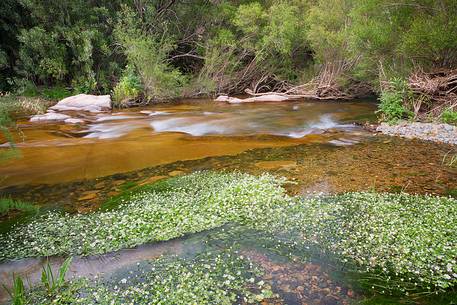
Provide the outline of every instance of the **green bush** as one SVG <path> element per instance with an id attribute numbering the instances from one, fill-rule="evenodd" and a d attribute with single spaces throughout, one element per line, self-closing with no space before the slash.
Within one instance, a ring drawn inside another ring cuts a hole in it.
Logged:
<path id="1" fill-rule="evenodd" d="M 21 44 L 21 47 L 19 51 L 20 65 L 20 71 L 23 76 L 28 79 L 34 79 L 45 83 L 51 80 L 55 80 L 59 81 L 64 79 L 68 72 L 65 60 L 65 46 L 59 42 L 59 34 L 54 32 L 49 32 L 39 26 L 37 26 L 27 30 L 26 29 L 22 30 L 18 38 Z"/>
<path id="2" fill-rule="evenodd" d="M 455 111 L 451 109 L 447 109 L 442 113 L 441 118 L 442 122 L 450 124 L 457 125 L 457 111 Z"/>
<path id="3" fill-rule="evenodd" d="M 175 43 L 173 37 L 164 35 L 164 33 L 151 33 L 144 29 L 144 25 L 139 23 L 137 14 L 125 5 L 120 15 L 122 16 L 115 28 L 114 34 L 117 41 L 122 47 L 127 58 L 128 64 L 135 68 L 141 78 L 141 82 L 143 86 L 145 98 L 149 100 L 160 100 L 178 97 L 181 93 L 182 89 L 187 82 L 187 78 L 176 68 L 171 65 L 168 59 L 170 53 L 175 47 Z"/>
<path id="4" fill-rule="evenodd" d="M 412 116 L 412 112 L 408 110 L 406 106 L 408 102 L 412 99 L 412 94 L 405 80 L 399 78 L 395 78 L 390 81 L 390 85 L 387 89 L 383 90 L 379 99 L 380 101 L 377 112 L 382 114 L 382 120 L 391 123 L 395 123 L 399 120 L 404 119 L 410 119 Z"/>
<path id="5" fill-rule="evenodd" d="M 81 76 L 77 77 L 72 80 L 72 85 L 74 93 L 78 94 L 80 93 L 84 93 L 86 94 L 91 93 L 95 91 L 97 87 L 97 82 L 93 74 L 91 73 L 90 75 L 86 76 Z"/>
<path id="6" fill-rule="evenodd" d="M 42 90 L 41 95 L 46 98 L 52 100 L 60 100 L 69 96 L 73 94 L 66 88 L 57 86 L 55 87 L 49 88 L 45 88 Z"/>
<path id="7" fill-rule="evenodd" d="M 119 107 L 126 106 L 129 101 L 133 101 L 139 98 L 142 92 L 142 87 L 140 78 L 136 75 L 134 69 L 129 66 L 127 66 L 122 77 L 119 82 L 116 86 L 113 91 L 113 105 Z"/>
<path id="8" fill-rule="evenodd" d="M 37 87 L 33 82 L 26 79 L 15 78 L 12 82 L 16 90 L 15 89 L 15 94 L 27 97 L 34 97 L 39 96 L 39 91 Z"/>

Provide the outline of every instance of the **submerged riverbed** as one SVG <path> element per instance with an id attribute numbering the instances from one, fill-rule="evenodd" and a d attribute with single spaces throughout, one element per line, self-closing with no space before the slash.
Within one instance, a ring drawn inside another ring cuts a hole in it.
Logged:
<path id="1" fill-rule="evenodd" d="M 199 100 L 94 114 L 78 113 L 72 115 L 84 120 L 84 124 L 72 125 L 61 123 L 30 123 L 26 117 L 18 121 L 18 132 L 14 135 L 21 156 L 3 163 L 0 168 L 0 192 L 2 196 L 32 202 L 42 207 L 39 214 L 52 210 L 90 214 L 102 207 L 106 208 L 118 196 L 164 179 L 200 171 L 235 171 L 259 175 L 265 172 L 287 178 L 289 183 L 284 186 L 289 195 L 309 197 L 318 194 L 330 194 L 357 191 L 400 192 L 446 195 L 455 194 L 457 186 L 457 170 L 446 162 L 448 156 L 457 154 L 457 148 L 447 145 L 375 135 L 354 124 L 375 120 L 374 112 L 376 105 L 370 101 L 336 102 L 319 102 L 299 101 L 293 102 L 232 105 Z M 217 249 L 232 251 L 230 244 L 241 244 L 235 251 L 241 251 L 265 271 L 264 275 L 255 280 L 268 282 L 268 303 L 273 304 L 348 304 L 364 297 L 365 290 L 353 283 L 351 272 L 329 261 L 312 259 L 296 261 L 291 253 L 283 253 L 284 249 L 290 249 L 291 236 L 269 235 L 234 225 L 228 227 L 227 231 L 239 232 L 222 238 L 220 229 L 158 244 L 152 244 L 132 250 L 123 250 L 106 255 L 77 259 L 69 274 L 92 277 L 100 271 L 121 282 L 126 274 L 139 274 L 161 254 L 176 255 L 181 258 L 195 257 Z M 2 279 L 11 278 L 11 270 L 37 278 L 44 259 L 28 259 L 20 262 L 0 264 Z M 28 216 L 3 219 L 0 226 L 2 232 L 10 232 L 13 224 L 32 222 L 35 216 Z M 286 246 L 278 252 L 274 245 L 284 239 Z M 264 287 L 250 287 L 259 295 Z M 296 251 L 304 255 L 308 250 L 298 247 Z M 62 261 L 55 256 L 52 260 L 56 266 Z"/>

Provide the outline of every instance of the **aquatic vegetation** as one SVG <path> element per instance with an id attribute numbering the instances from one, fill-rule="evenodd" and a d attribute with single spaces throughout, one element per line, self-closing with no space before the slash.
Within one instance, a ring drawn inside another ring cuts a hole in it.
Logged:
<path id="1" fill-rule="evenodd" d="M 59 269 L 58 273 L 55 277 L 51 267 L 49 261 L 43 268 L 41 276 L 41 281 L 47 292 L 50 294 L 54 293 L 58 288 L 62 287 L 65 283 L 65 276 L 69 269 L 73 257 L 68 257 L 64 262 Z"/>
<path id="2" fill-rule="evenodd" d="M 423 196 L 404 194 L 349 193 L 318 200 L 304 201 L 304 217 L 296 215 L 294 220 L 304 234 L 304 239 L 317 244 L 340 257 L 343 261 L 353 263 L 362 271 L 376 276 L 367 282 L 371 283 L 379 280 L 386 284 L 376 288 L 380 290 L 395 289 L 403 291 L 422 289 L 429 290 L 444 290 L 457 283 L 457 237 L 455 233 L 457 226 L 457 200 L 443 197 Z M 314 209 L 313 216 L 314 220 L 305 217 L 311 214 L 309 209 Z"/>
<path id="3" fill-rule="evenodd" d="M 29 203 L 17 200 L 14 200 L 10 198 L 0 198 L 0 216 L 4 216 L 5 215 L 12 210 L 17 210 L 23 212 L 37 212 L 39 208 Z"/>
<path id="4" fill-rule="evenodd" d="M 11 298 L 11 304 L 16 305 L 23 305 L 27 303 L 26 301 L 24 285 L 22 278 L 14 276 L 13 279 L 13 285 L 12 290 L 9 290 L 6 286 L 2 287 L 7 291 Z"/>
<path id="5" fill-rule="evenodd" d="M 0 238 L 0 260 L 28 257 L 64 254 L 80 255 L 97 254 L 135 246 L 153 241 L 167 240 L 188 234 L 221 226 L 229 222 L 245 221 L 254 222 L 266 220 L 268 208 L 288 200 L 284 190 L 280 186 L 281 181 L 270 175 L 265 175 L 258 177 L 242 174 L 197 173 L 192 175 L 172 179 L 165 184 L 159 184 L 160 190 L 143 191 L 131 196 L 128 204 L 122 204 L 116 209 L 109 211 L 83 215 L 74 215 L 54 213 L 44 214 L 25 226 L 18 227 L 7 235 Z"/>
<path id="6" fill-rule="evenodd" d="M 27 304 L 48 303 L 52 299 L 53 303 L 62 304 L 66 304 L 74 302 L 77 298 L 76 292 L 89 282 L 85 279 L 77 279 L 73 281 L 66 281 L 65 278 L 71 264 L 72 257 L 68 257 L 60 267 L 57 274 L 53 273 L 51 266 L 48 262 L 43 268 L 41 275 L 41 285 L 38 287 L 29 291 L 25 292 L 23 281 L 20 276 L 14 277 L 12 292 L 10 292 L 6 286 L 4 287 L 9 293 L 12 300 L 12 304 L 17 305 Z M 44 297 L 47 300 L 43 300 Z M 36 299 L 42 299 L 39 301 Z"/>
<path id="7" fill-rule="evenodd" d="M 174 178 L 156 183 L 120 198 L 119 205 L 111 210 L 82 215 L 48 213 L 26 225 L 18 227 L 7 235 L 0 237 L 0 260 L 61 254 L 82 255 L 104 253 L 153 241 L 167 240 L 185 235 L 218 227 L 230 223 L 237 223 L 249 228 L 271 233 L 275 236 L 294 236 L 293 244 L 287 245 L 291 250 L 301 246 L 305 257 L 307 248 L 311 246 L 335 257 L 360 273 L 362 282 L 381 292 L 398 291 L 405 293 L 416 291 L 439 291 L 457 285 L 457 237 L 454 233 L 457 229 L 457 200 L 450 198 L 401 194 L 350 193 L 326 197 L 294 198 L 287 195 L 281 185 L 285 181 L 269 175 L 255 177 L 247 174 L 202 172 Z"/>
<path id="8" fill-rule="evenodd" d="M 270 286 L 258 280 L 258 276 L 262 273 L 249 260 L 235 251 L 227 250 L 223 251 L 205 253 L 191 259 L 186 259 L 169 256 L 162 257 L 156 260 L 142 263 L 134 272 L 126 274 L 121 273 L 108 280 L 100 280 L 90 281 L 86 279 L 77 279 L 68 283 L 67 287 L 56 294 L 46 294 L 39 287 L 33 290 L 26 296 L 30 303 L 37 304 L 45 304 L 52 303 L 63 304 L 69 297 L 73 300 L 72 304 L 211 304 L 233 304 L 242 301 L 251 303 L 273 296 Z M 61 295 L 66 295 L 65 299 Z"/>

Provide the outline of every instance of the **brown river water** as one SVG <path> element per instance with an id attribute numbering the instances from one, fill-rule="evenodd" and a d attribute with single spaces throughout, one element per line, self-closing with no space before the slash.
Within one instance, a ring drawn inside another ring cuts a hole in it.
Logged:
<path id="1" fill-rule="evenodd" d="M 203 170 L 235 170 L 256 174 L 269 172 L 297 182 L 287 186 L 288 193 L 295 195 L 368 190 L 417 193 L 450 194 L 457 188 L 457 170 L 446 165 L 446 156 L 457 153 L 454 146 L 377 135 L 362 128 L 356 123 L 375 122 L 376 103 L 366 100 L 346 102 L 322 102 L 300 101 L 292 102 L 232 105 L 204 100 L 186 100 L 175 103 L 138 108 L 116 110 L 108 113 L 72 113 L 72 116 L 84 119 L 86 123 L 78 125 L 59 123 L 30 123 L 27 118 L 19 118 L 14 136 L 20 156 L 0 163 L 0 195 L 29 201 L 45 207 L 63 209 L 70 212 L 87 213 L 96 210 L 104 201 L 134 186 L 153 182 L 165 178 Z M 313 262 L 303 265 L 292 263 L 278 263 L 269 253 L 246 248 L 245 253 L 267 270 L 268 279 L 283 298 L 276 304 L 349 304 L 357 295 L 349 285 L 333 279 L 323 263 Z M 194 237 L 145 246 L 106 255 L 75 259 L 69 275 L 90 276 L 100 273 L 109 273 L 129 265 L 167 253 L 180 255 L 188 249 L 204 251 L 205 233 Z M 22 261 L 0 264 L 0 282 L 9 282 L 13 271 L 37 280 L 45 259 L 27 259 Z M 0 219 L 0 231 L 7 231 L 16 219 Z M 57 257 L 50 260 L 54 266 L 60 265 L 63 259 Z M 0 301 L 6 298 L 5 292 L 0 292 Z"/>

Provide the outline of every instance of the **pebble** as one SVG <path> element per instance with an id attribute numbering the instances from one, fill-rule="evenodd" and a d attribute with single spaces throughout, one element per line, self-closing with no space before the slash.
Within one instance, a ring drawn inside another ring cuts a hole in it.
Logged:
<path id="1" fill-rule="evenodd" d="M 174 171 L 172 171 L 167 174 L 172 177 L 173 177 L 185 174 L 185 172 L 184 171 L 176 170 Z"/>
<path id="2" fill-rule="evenodd" d="M 91 200 L 97 198 L 97 192 L 87 192 L 82 194 L 84 195 L 80 197 L 79 196 L 78 201 Z"/>
<path id="3" fill-rule="evenodd" d="M 153 176 L 151 177 L 150 177 L 140 182 L 139 185 L 151 184 L 159 180 L 161 180 L 167 178 L 167 176 Z"/>
<path id="4" fill-rule="evenodd" d="M 453 145 L 457 145 L 457 127 L 452 125 L 446 124 L 429 123 L 413 122 L 401 122 L 396 125 L 390 125 L 386 123 L 383 123 L 377 127 L 376 131 L 388 135 L 394 136 L 398 136 L 411 139 L 419 139 L 423 140 L 436 142 L 441 143 L 445 143 Z"/>

